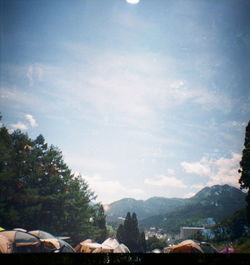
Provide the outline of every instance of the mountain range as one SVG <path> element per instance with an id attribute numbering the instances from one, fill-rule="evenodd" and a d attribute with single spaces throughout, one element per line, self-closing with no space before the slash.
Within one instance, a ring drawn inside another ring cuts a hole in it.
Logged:
<path id="1" fill-rule="evenodd" d="M 141 226 L 148 228 L 152 226 L 157 227 L 169 232 L 176 233 L 179 231 L 180 226 L 192 226 L 203 225 L 211 223 L 218 223 L 234 214 L 238 210 L 245 206 L 245 198 L 246 194 L 237 188 L 227 185 L 214 185 L 216 186 L 206 187 L 190 198 L 175 198 L 153 197 L 146 200 L 137 200 L 130 198 L 121 199 L 110 204 L 109 209 L 106 213 L 107 217 L 107 222 L 111 224 L 116 224 L 122 221 L 128 212 L 135 212 Z"/>

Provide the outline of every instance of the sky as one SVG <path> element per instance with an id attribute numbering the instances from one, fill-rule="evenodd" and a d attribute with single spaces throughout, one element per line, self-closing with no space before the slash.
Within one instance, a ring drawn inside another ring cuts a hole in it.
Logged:
<path id="1" fill-rule="evenodd" d="M 144 200 L 154 196 L 188 198 L 206 186 L 227 184 L 238 187 L 238 170 L 243 147 L 246 126 L 250 118 L 250 2 L 246 0 L 138 0 L 133 3 L 123 0 L 0 0 L 0 34 L 1 38 L 0 69 L 0 110 L 3 117 L 2 122 L 11 130 L 20 129 L 34 139 L 41 133 L 48 143 L 56 146 L 62 151 L 64 160 L 73 172 L 82 176 L 97 195 L 97 200 L 105 204 L 127 197 Z"/>

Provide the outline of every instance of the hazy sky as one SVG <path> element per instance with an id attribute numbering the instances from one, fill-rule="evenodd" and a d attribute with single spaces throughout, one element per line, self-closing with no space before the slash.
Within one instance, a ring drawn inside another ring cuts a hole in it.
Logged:
<path id="1" fill-rule="evenodd" d="M 21 129 L 34 139 L 41 133 L 49 144 L 57 145 L 62 151 L 65 161 L 73 171 L 81 174 L 98 196 L 97 200 L 106 203 L 126 197 L 145 199 L 154 196 L 177 197 L 188 197 L 206 185 L 229 184 L 239 187 L 237 171 L 243 147 L 245 126 L 250 119 L 250 0 L 141 0 L 135 5 L 122 0 L 0 0 L 1 47 L 0 74 L 0 110 L 3 116 L 3 122 L 10 129 Z"/>

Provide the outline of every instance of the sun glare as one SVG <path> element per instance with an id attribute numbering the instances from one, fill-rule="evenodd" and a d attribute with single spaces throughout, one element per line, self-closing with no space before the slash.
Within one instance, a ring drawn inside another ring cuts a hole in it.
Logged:
<path id="1" fill-rule="evenodd" d="M 127 2 L 128 3 L 133 4 L 137 4 L 141 1 L 139 0 L 126 0 Z"/>

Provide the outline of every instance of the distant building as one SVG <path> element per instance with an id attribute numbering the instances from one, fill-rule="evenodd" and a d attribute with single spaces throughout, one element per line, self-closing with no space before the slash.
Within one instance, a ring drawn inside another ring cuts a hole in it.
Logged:
<path id="1" fill-rule="evenodd" d="M 203 227 L 181 227 L 180 230 L 180 239 L 187 239 L 191 237 L 189 236 L 196 234 L 198 231 L 203 232 L 205 228 Z"/>
<path id="2" fill-rule="evenodd" d="M 167 237 L 167 236 L 162 229 L 158 229 L 154 227 L 150 227 L 149 231 L 146 231 L 145 233 L 145 237 L 147 241 L 150 237 L 155 237 L 159 239 L 163 239 Z"/>

